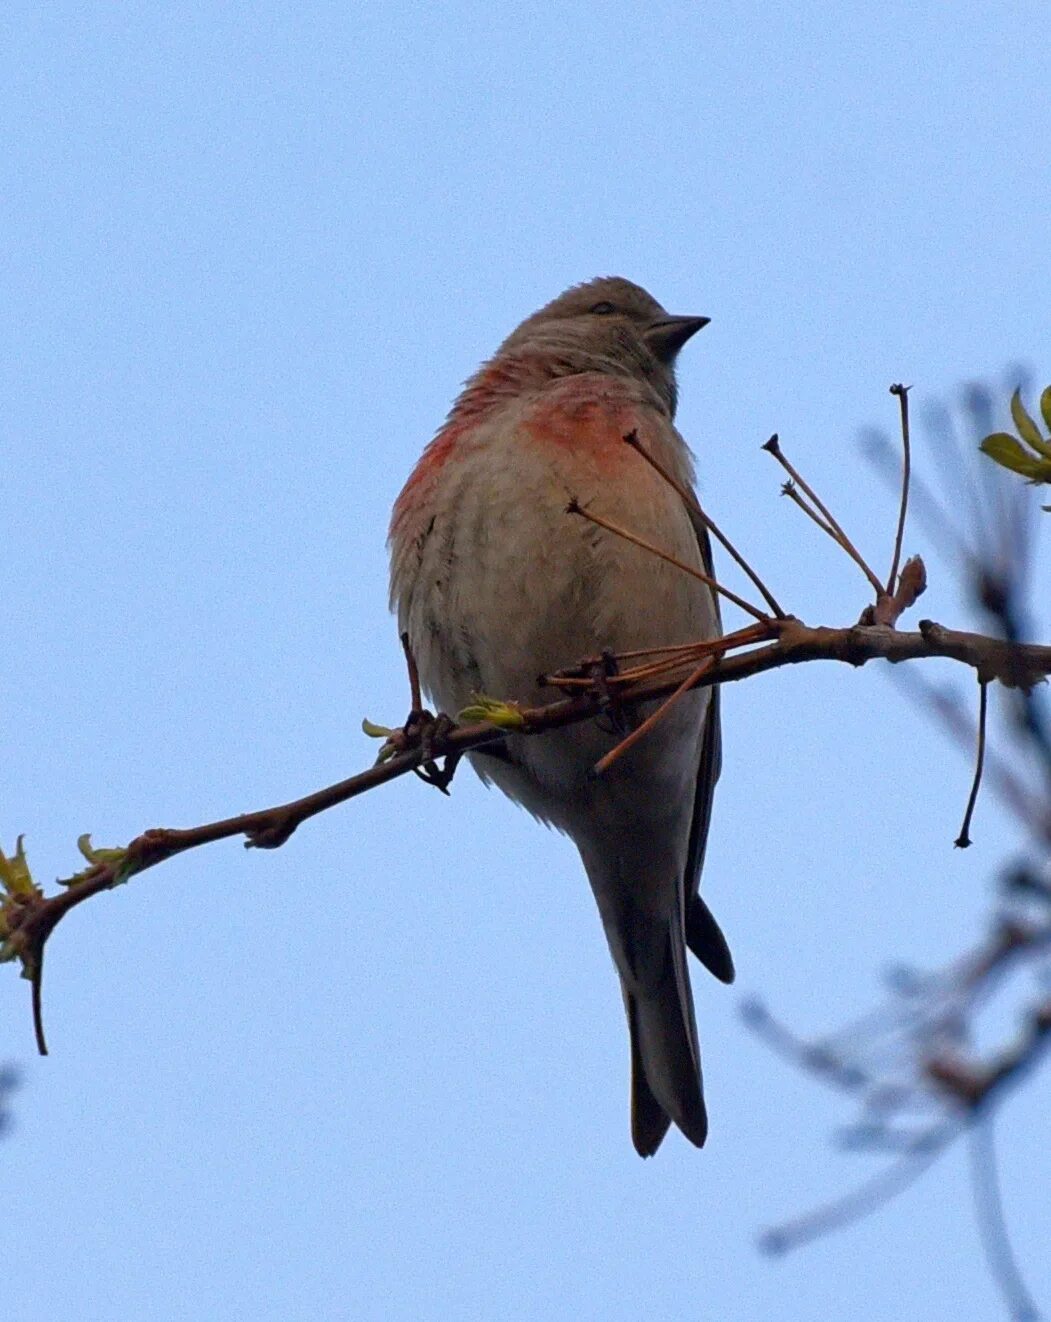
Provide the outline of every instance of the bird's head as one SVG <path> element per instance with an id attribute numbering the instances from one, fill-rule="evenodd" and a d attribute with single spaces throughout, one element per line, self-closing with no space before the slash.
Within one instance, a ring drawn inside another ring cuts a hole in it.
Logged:
<path id="1" fill-rule="evenodd" d="M 499 355 L 526 351 L 550 354 L 558 359 L 563 371 L 607 371 L 644 377 L 674 415 L 677 394 L 674 370 L 678 352 L 690 337 L 708 323 L 709 317 L 670 315 L 647 291 L 623 277 L 602 277 L 570 288 L 521 323 L 501 345 Z"/>

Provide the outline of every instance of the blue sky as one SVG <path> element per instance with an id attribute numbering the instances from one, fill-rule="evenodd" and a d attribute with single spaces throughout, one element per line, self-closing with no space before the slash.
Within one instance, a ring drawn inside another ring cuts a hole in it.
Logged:
<path id="1" fill-rule="evenodd" d="M 867 600 L 861 579 L 778 494 L 780 474 L 758 447 L 774 429 L 868 552 L 888 561 L 895 507 L 858 456 L 859 430 L 896 419 L 889 383 L 911 382 L 917 404 L 1021 361 L 1048 380 L 1048 9 L 1043 3 L 703 5 L 26 5 L 14 0 L 0 17 L 4 359 L 0 842 L 23 832 L 38 876 L 69 875 L 80 832 L 114 845 L 153 825 L 188 825 L 299 795 L 368 764 L 361 717 L 396 724 L 408 702 L 386 585 L 385 529 L 392 500 L 461 382 L 519 319 L 574 281 L 612 272 L 643 282 L 671 309 L 713 318 L 682 358 L 680 426 L 697 453 L 706 501 L 793 611 L 816 623 L 849 623 Z M 673 1134 L 653 1162 L 639 1162 L 627 1136 L 627 1043 L 614 975 L 575 851 L 462 773 L 448 802 L 410 778 L 313 822 L 274 854 L 220 845 L 180 859 L 77 911 L 51 944 L 46 993 L 52 1057 L 34 1059 L 25 988 L 10 969 L 0 1004 L 0 1056 L 23 1074 L 0 1154 L 7 1189 L 8 1305 L 25 1322 L 421 1318 L 980 1319 L 999 1308 L 981 1259 L 960 1153 L 882 1214 L 778 1263 L 755 1255 L 756 1231 L 848 1187 L 872 1166 L 833 1151 L 828 1136 L 851 1112 L 768 1054 L 739 1023 L 741 994 L 759 993 L 802 1032 L 829 1029 L 872 1002 L 889 961 L 940 964 L 982 933 L 997 863 L 1020 839 L 987 797 L 968 853 L 951 850 L 969 783 L 969 762 L 876 671 L 804 667 L 744 684 L 726 695 L 726 760 L 707 863 L 706 890 L 738 957 L 738 989 L 694 975 L 712 1128 L 703 1153 Z M 1015 1243 L 1036 1292 L 1049 1304 L 1047 1078 L 1036 1078 L 1001 1119 L 1005 1195 Z M 947 567 L 933 559 L 924 613 L 956 624 L 967 619 Z"/>

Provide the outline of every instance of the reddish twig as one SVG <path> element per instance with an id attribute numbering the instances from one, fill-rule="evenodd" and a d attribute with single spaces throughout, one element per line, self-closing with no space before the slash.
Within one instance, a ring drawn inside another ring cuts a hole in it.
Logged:
<path id="1" fill-rule="evenodd" d="M 697 682 L 713 665 L 713 658 L 705 658 L 657 708 L 609 752 L 600 759 L 593 769 L 593 774 L 597 777 L 605 773 L 612 765 L 656 726 L 668 713 L 674 704 L 686 693 L 696 686 Z"/>

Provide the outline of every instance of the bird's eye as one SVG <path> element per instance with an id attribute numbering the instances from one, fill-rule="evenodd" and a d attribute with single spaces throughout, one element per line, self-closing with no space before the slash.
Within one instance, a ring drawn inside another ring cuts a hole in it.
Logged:
<path id="1" fill-rule="evenodd" d="M 608 315 L 614 313 L 616 309 L 612 303 L 608 301 L 601 301 L 593 305 L 589 310 L 591 314 Z"/>

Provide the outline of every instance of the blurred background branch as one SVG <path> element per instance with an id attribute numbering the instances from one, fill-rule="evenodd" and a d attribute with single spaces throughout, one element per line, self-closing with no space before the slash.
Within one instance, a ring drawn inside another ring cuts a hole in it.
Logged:
<path id="1" fill-rule="evenodd" d="M 984 1253 L 1011 1317 L 1026 1322 L 1039 1316 L 1014 1257 L 1006 1226 L 992 1137 L 992 1115 L 1047 1057 L 1051 1029 L 1051 735 L 1042 686 L 1001 688 L 987 779 L 995 797 L 1024 827 L 1031 845 L 1026 857 L 1002 860 L 991 879 L 994 891 L 986 934 L 972 949 L 931 974 L 897 966 L 887 977 L 888 997 L 867 1014 L 816 1039 L 799 1036 L 756 1000 L 743 1006 L 745 1021 L 774 1050 L 798 1069 L 854 1099 L 856 1119 L 837 1135 L 839 1147 L 882 1154 L 887 1163 L 858 1189 L 765 1232 L 760 1242 L 768 1252 L 786 1252 L 875 1211 L 915 1181 L 963 1134 L 971 1136 L 973 1194 Z M 933 474 L 913 476 L 913 501 L 922 523 L 960 584 L 983 628 L 1013 651 L 1033 635 L 1029 595 L 1035 550 L 1033 493 L 1017 479 L 1048 480 L 1038 465 L 1051 457 L 1015 388 L 1009 410 L 1021 440 L 993 431 L 997 391 L 971 384 L 954 409 L 935 404 L 924 412 L 925 456 Z M 917 707 L 932 715 L 955 741 L 973 746 L 977 725 L 964 702 L 914 672 L 894 671 L 903 691 Z M 865 453 L 891 486 L 896 478 L 895 446 L 881 430 L 864 436 Z M 1001 1029 L 991 1044 L 986 1023 L 996 1001 Z M 1051 427 L 1051 387 L 1041 395 L 1042 416 Z M 1018 461 L 1023 440 L 1038 457 Z"/>

